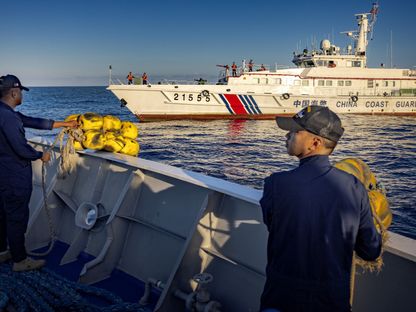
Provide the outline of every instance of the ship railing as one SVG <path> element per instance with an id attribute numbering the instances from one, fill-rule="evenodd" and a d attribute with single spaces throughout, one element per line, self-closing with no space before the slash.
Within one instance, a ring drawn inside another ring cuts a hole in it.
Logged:
<path id="1" fill-rule="evenodd" d="M 200 78 L 198 79 L 191 80 L 171 79 L 163 79 L 156 81 L 151 81 L 150 84 L 169 85 L 200 85 L 210 83 L 205 79 Z M 109 84 L 112 85 L 127 85 L 127 83 L 118 78 L 113 78 L 109 80 Z M 135 78 L 133 82 L 133 85 L 141 85 L 142 83 L 142 79 L 140 78 Z"/>
<path id="2" fill-rule="evenodd" d="M 411 70 L 413 69 L 409 70 L 405 70 L 404 72 L 404 75 L 407 76 L 415 77 L 416 75 L 416 69 Z"/>

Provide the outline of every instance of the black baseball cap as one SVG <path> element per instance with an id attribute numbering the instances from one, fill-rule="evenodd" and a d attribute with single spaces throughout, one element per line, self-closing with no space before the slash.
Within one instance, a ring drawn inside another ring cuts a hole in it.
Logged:
<path id="1" fill-rule="evenodd" d="M 19 88 L 26 91 L 28 91 L 30 90 L 26 87 L 22 86 L 21 82 L 20 81 L 16 76 L 8 74 L 9 75 L 1 76 L 0 79 L 0 88 L 2 89 Z"/>
<path id="2" fill-rule="evenodd" d="M 279 128 L 289 131 L 298 131 L 305 130 L 314 134 L 330 140 L 337 143 L 343 134 L 344 130 L 342 126 L 341 121 L 337 114 L 336 114 L 327 107 L 321 106 L 308 106 L 300 111 L 292 117 L 276 117 L 276 121 Z"/>

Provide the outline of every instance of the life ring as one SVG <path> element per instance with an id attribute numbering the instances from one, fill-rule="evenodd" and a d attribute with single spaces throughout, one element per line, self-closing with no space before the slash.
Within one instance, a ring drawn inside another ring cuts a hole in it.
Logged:
<path id="1" fill-rule="evenodd" d="M 207 90 L 203 90 L 201 93 L 202 95 L 206 97 L 209 96 L 209 91 Z"/>
<path id="2" fill-rule="evenodd" d="M 352 102 L 354 102 L 354 103 L 358 101 L 358 96 L 354 95 L 352 96 L 351 97 Z"/>
<path id="3" fill-rule="evenodd" d="M 288 100 L 290 97 L 291 96 L 287 93 L 283 93 L 282 96 L 283 99 Z"/>

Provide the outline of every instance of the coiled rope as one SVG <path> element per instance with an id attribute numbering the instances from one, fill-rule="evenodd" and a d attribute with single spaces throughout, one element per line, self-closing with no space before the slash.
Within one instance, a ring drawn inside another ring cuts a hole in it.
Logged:
<path id="1" fill-rule="evenodd" d="M 150 312 L 151 310 L 137 303 L 124 302 L 120 297 L 106 290 L 92 286 L 84 285 L 70 281 L 45 268 L 39 270 L 24 272 L 13 272 L 11 264 L 4 263 L 0 265 L 0 311 L 10 308 L 12 311 L 49 312 L 68 311 L 81 312 L 95 312 L 102 311 L 106 312 L 131 311 Z"/>
<path id="2" fill-rule="evenodd" d="M 48 147 L 47 151 L 50 152 L 56 145 L 59 141 L 59 148 L 61 157 L 58 170 L 58 177 L 65 178 L 73 170 L 75 163 L 75 158 L 73 157 L 75 154 L 74 141 L 76 140 L 82 142 L 84 139 L 84 135 L 81 129 L 64 128 L 60 132 L 56 137 L 54 141 L 50 147 Z M 29 255 L 34 256 L 38 256 L 43 257 L 49 254 L 53 248 L 56 241 L 57 240 L 56 231 L 51 218 L 50 209 L 47 203 L 46 180 L 46 166 L 44 162 L 42 164 L 42 184 L 43 202 L 43 206 L 45 210 L 48 222 L 48 226 L 50 234 L 50 243 L 48 248 L 45 252 L 39 253 L 32 252 L 28 252 Z M 65 135 L 67 138 L 65 143 L 64 141 Z"/>

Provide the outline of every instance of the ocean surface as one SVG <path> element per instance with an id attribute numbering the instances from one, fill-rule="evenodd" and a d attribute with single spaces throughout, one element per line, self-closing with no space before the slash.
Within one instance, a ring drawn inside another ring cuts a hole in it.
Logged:
<path id="1" fill-rule="evenodd" d="M 139 141 L 141 148 L 139 157 L 183 168 L 260 189 L 263 185 L 263 179 L 273 172 L 295 168 L 298 163 L 297 159 L 286 155 L 284 131 L 278 129 L 274 121 L 219 121 L 177 121 L 138 123 L 139 131 Z M 373 116 L 341 115 L 346 130 L 331 159 L 335 161 L 348 157 L 359 157 L 367 163 L 385 187 L 394 216 L 391 231 L 416 239 L 416 117 Z M 62 120 L 70 114 L 90 112 L 115 115 L 123 120 L 138 121 L 127 108 L 122 108 L 114 95 L 103 87 L 38 87 L 24 93 L 24 102 L 17 110 L 32 116 Z M 27 129 L 27 132 L 52 137 L 58 132 L 40 131 Z"/>

